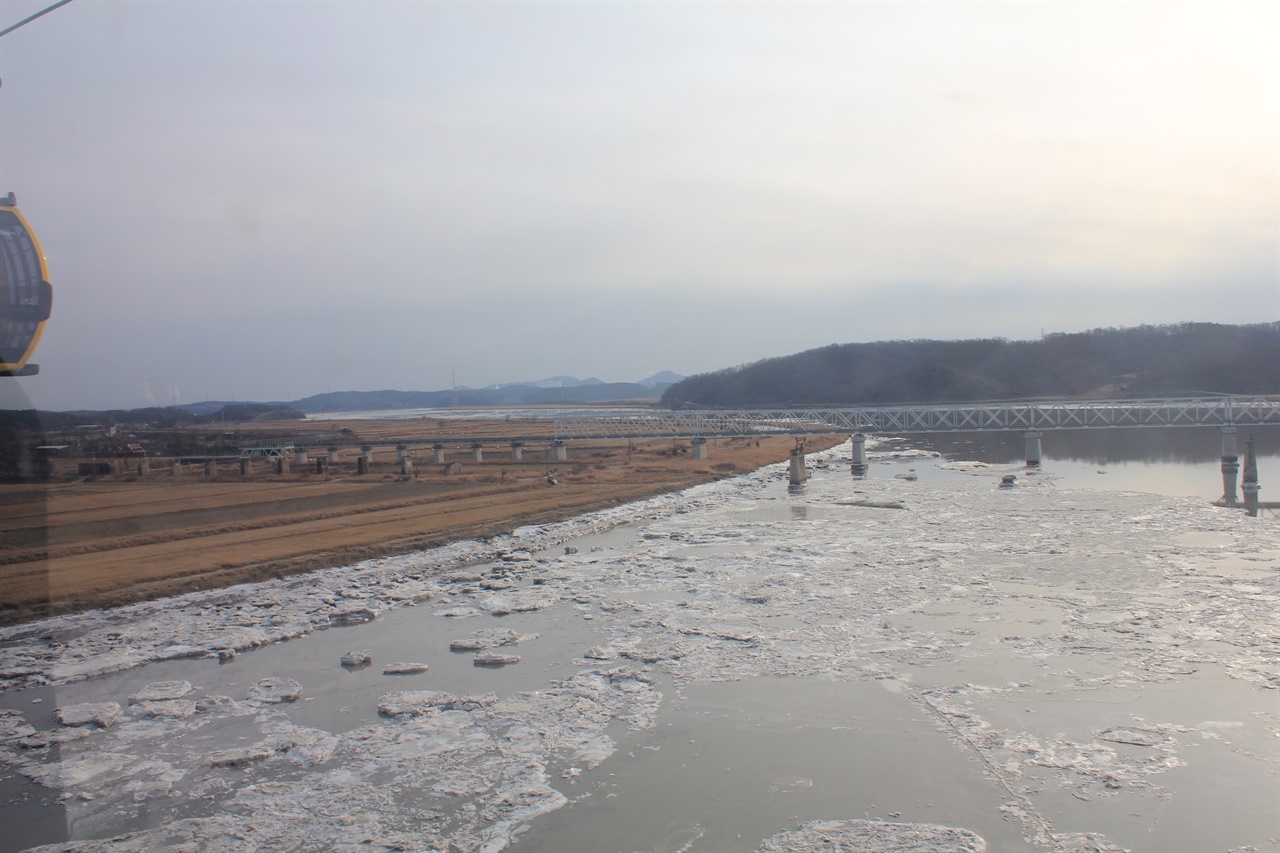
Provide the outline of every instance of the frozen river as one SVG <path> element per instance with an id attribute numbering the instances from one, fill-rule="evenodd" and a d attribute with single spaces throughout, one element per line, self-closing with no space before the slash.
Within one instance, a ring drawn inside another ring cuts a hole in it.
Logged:
<path id="1" fill-rule="evenodd" d="M 471 543 L 288 579 L 0 631 L 0 739 L 1 849 L 141 850 L 884 851 L 1280 851 L 1280 524 L 1193 498 L 1079 488 L 1080 466 L 1019 474 L 1014 489 L 995 487 L 1010 466 L 946 461 L 880 442 L 868 480 L 850 478 L 847 445 L 816 457 L 808 485 L 789 491 L 783 466 L 487 542 Z"/>

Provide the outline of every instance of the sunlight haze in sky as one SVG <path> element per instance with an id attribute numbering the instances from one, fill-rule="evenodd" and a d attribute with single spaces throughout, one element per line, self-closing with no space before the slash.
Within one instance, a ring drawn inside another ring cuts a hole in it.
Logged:
<path id="1" fill-rule="evenodd" d="M 1037 337 L 1044 331 L 1187 321 L 1241 323 L 1280 320 L 1280 3 L 613 3 L 145 2 L 78 0 L 0 39 L 0 194 L 12 190 L 44 243 L 55 289 L 54 311 L 36 358 L 42 374 L 19 385 L 39 408 L 120 407 L 205 399 L 289 400 L 328 390 L 429 390 L 568 374 L 631 382 L 662 368 L 691 374 L 835 343 L 902 338 Z M 5 0 L 0 28 L 50 4 Z"/>

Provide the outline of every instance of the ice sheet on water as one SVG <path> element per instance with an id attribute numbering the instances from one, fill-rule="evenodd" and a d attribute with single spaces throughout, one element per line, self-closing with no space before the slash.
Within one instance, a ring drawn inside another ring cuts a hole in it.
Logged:
<path id="1" fill-rule="evenodd" d="M 82 726 L 95 726 L 101 728 L 107 728 L 116 723 L 122 715 L 120 704 L 113 702 L 104 702 L 100 703 L 85 703 L 58 708 L 56 712 L 59 723 L 63 726 L 75 727 Z"/>
<path id="2" fill-rule="evenodd" d="M 841 821 L 813 821 L 767 839 L 756 849 L 756 853 L 823 853 L 827 851 L 847 849 L 871 853 L 985 853 L 988 847 L 984 839 L 970 831 L 937 825 L 896 823 L 873 820 L 857 819 Z"/>
<path id="3" fill-rule="evenodd" d="M 524 635 L 509 629 L 480 629 L 463 638 L 452 641 L 449 646 L 452 651 L 468 651 L 485 650 L 505 646 L 510 646 L 536 639 L 538 635 L 534 633 Z"/>

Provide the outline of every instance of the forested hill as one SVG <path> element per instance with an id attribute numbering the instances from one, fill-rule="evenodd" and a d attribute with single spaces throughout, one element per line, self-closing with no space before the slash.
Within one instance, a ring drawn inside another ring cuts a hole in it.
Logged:
<path id="1" fill-rule="evenodd" d="M 955 341 L 913 340 L 835 345 L 686 378 L 667 389 L 662 396 L 663 405 L 724 407 L 793 404 L 874 404 L 1085 397 L 1138 397 L 1219 393 L 1242 394 L 1280 394 L 1280 322 L 1240 326 L 1197 323 L 1117 329 L 1097 329 L 1084 333 L 1050 334 L 1035 342 L 989 339 Z"/>

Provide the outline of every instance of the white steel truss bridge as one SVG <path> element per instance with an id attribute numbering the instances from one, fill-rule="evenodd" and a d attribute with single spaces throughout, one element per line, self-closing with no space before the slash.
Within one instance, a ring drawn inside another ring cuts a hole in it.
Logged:
<path id="1" fill-rule="evenodd" d="M 554 420 L 555 439 L 738 437 L 770 435 L 807 435 L 841 433 L 905 433 L 928 432 L 1078 429 L 1101 428 L 1280 425 L 1280 397 L 1255 396 L 1133 400 L 1066 401 L 1050 402 L 933 404 L 874 407 L 744 409 L 595 414 L 588 411 L 558 414 Z"/>

